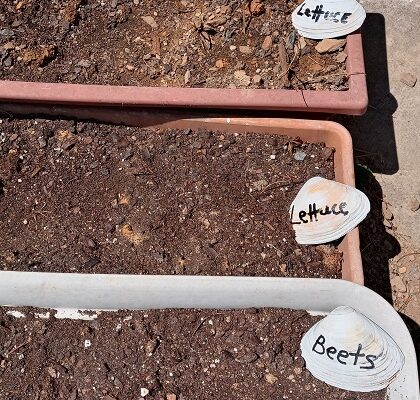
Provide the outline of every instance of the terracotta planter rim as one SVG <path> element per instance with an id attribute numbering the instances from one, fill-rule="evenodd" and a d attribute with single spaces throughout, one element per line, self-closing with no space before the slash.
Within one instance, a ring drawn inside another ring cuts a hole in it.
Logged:
<path id="1" fill-rule="evenodd" d="M 346 65 L 349 78 L 349 87 L 347 91 L 269 89 L 178 88 L 174 87 L 145 87 L 92 85 L 61 83 L 49 83 L 14 81 L 0 81 L 0 101 L 70 105 L 152 107 L 181 107 L 227 109 L 275 110 L 363 115 L 367 109 L 368 101 L 361 34 L 357 32 L 348 36 L 346 50 L 348 54 Z"/>

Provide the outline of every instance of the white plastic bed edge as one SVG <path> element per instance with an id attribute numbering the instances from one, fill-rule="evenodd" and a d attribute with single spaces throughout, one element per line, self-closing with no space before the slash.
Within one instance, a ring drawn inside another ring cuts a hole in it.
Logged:
<path id="1" fill-rule="evenodd" d="M 390 334 L 400 347 L 405 356 L 405 365 L 397 379 L 388 388 L 389 400 L 420 400 L 416 355 L 413 343 L 407 327 L 393 307 L 380 296 L 366 287 L 342 280 L 287 278 L 241 277 L 172 276 L 142 275 L 99 275 L 0 271 L 0 305 L 11 306 L 30 306 L 44 308 L 54 308 L 96 310 L 182 308 L 227 308 L 272 307 L 298 309 L 303 309 L 313 313 L 328 313 L 337 306 L 348 305 L 361 312 L 374 321 Z"/>

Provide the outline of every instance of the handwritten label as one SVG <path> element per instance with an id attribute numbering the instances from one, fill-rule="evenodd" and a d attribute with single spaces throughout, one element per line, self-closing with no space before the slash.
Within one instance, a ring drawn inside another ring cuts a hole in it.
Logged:
<path id="1" fill-rule="evenodd" d="M 353 13 L 342 12 L 336 11 L 337 12 L 323 10 L 323 5 L 321 4 L 317 5 L 312 11 L 309 7 L 305 7 L 305 3 L 303 3 L 297 11 L 297 15 L 307 17 L 312 19 L 315 23 L 319 21 L 321 17 L 325 20 L 334 22 L 335 23 L 339 23 L 344 24 L 348 23 L 348 19 Z"/>
<path id="2" fill-rule="evenodd" d="M 369 354 L 365 354 L 361 352 L 362 348 L 362 344 L 359 344 L 357 350 L 353 351 L 353 352 L 337 348 L 333 346 L 326 347 L 326 338 L 322 335 L 320 335 L 315 342 L 312 348 L 312 351 L 320 355 L 325 355 L 332 360 L 334 360 L 341 364 L 346 365 L 350 365 L 351 361 L 353 365 L 359 365 L 359 359 L 363 365 L 360 365 L 360 369 L 374 369 L 375 365 L 374 362 L 380 357 L 375 355 Z M 367 362 L 370 365 L 366 365 L 366 360 Z"/>
<path id="3" fill-rule="evenodd" d="M 293 224 L 299 224 L 303 223 L 305 224 L 311 222 L 318 222 L 318 216 L 335 215 L 339 215 L 341 214 L 345 216 L 349 214 L 349 211 L 346 211 L 347 203 L 345 202 L 338 203 L 340 204 L 335 203 L 331 207 L 327 205 L 323 208 L 317 208 L 316 203 L 308 204 L 308 211 L 302 210 L 299 211 L 298 214 L 299 221 L 294 221 L 294 206 L 292 206 L 290 214 L 290 222 Z"/>

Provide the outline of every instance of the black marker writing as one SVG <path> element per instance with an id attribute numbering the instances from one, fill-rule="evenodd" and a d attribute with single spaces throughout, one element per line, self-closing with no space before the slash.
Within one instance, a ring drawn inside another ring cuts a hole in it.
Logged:
<path id="1" fill-rule="evenodd" d="M 298 214 L 299 221 L 293 221 L 294 211 L 294 206 L 292 206 L 290 217 L 290 222 L 293 224 L 299 224 L 303 223 L 305 224 L 311 222 L 318 222 L 318 215 L 324 216 L 333 214 L 334 215 L 339 215 L 341 214 L 345 216 L 349 214 L 349 211 L 346 211 L 347 203 L 343 202 L 339 204 L 336 203 L 331 206 L 331 209 L 328 205 L 323 208 L 317 208 L 316 203 L 308 204 L 308 211 L 302 210 L 299 211 Z"/>
<path id="2" fill-rule="evenodd" d="M 357 362 L 360 356 L 361 357 L 363 358 L 366 355 L 363 353 L 361 353 L 362 345 L 360 344 L 359 343 L 357 351 L 354 353 L 348 353 L 352 356 L 354 356 L 354 361 L 353 365 L 357 365 Z"/>
<path id="3" fill-rule="evenodd" d="M 325 353 L 325 349 L 323 345 L 325 342 L 325 337 L 322 335 L 320 335 L 316 341 L 312 348 L 312 351 L 317 352 L 315 353 L 321 354 L 321 355 Z M 317 345 L 321 347 L 322 351 L 320 352 L 316 350 Z"/>
<path id="4" fill-rule="evenodd" d="M 348 18 L 353 14 L 351 13 L 343 13 L 339 11 L 324 11 L 322 4 L 317 5 L 312 11 L 309 7 L 305 7 L 305 3 L 302 3 L 297 12 L 297 15 L 301 16 L 305 16 L 312 19 L 316 24 L 322 15 L 323 15 L 324 20 L 331 21 L 337 23 L 345 24 L 348 22 Z"/>
<path id="5" fill-rule="evenodd" d="M 342 364 L 347 365 L 347 363 L 343 361 L 341 361 L 341 358 L 347 358 L 349 357 L 349 353 L 348 352 L 344 350 L 340 350 L 338 353 L 337 357 L 337 361 Z"/>
<path id="6" fill-rule="evenodd" d="M 375 368 L 374 362 L 377 358 L 378 360 L 378 356 L 372 355 L 366 355 L 366 359 L 370 364 L 370 366 L 362 366 L 359 368 L 364 369 L 371 369 Z"/>
<path id="7" fill-rule="evenodd" d="M 325 13 L 326 12 L 322 11 L 323 7 L 323 5 L 317 5 L 313 11 L 312 9 L 312 19 L 314 19 L 316 23 L 319 19 L 321 15 Z"/>
<path id="8" fill-rule="evenodd" d="M 349 365 L 345 360 L 354 356 L 353 365 L 360 365 L 360 369 L 374 369 L 375 367 L 374 361 L 375 361 L 380 357 L 378 356 L 369 354 L 367 355 L 361 352 L 362 348 L 362 344 L 359 344 L 357 350 L 353 352 L 348 351 L 343 349 L 338 350 L 336 347 L 332 346 L 326 347 L 326 339 L 323 335 L 319 335 L 312 347 L 312 351 L 317 354 L 322 355 L 326 354 L 327 357 L 332 360 L 335 360 L 339 363 L 345 365 Z M 361 363 L 365 360 L 370 364 L 368 366 L 359 364 L 359 359 Z M 334 356 L 337 354 L 336 359 Z"/>

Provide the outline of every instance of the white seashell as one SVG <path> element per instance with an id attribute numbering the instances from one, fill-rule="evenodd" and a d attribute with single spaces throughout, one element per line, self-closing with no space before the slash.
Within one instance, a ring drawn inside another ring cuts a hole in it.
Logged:
<path id="1" fill-rule="evenodd" d="M 313 39 L 318 39 L 333 38 L 350 34 L 361 27 L 366 16 L 364 8 L 355 0 L 306 0 L 296 8 L 292 15 L 292 21 L 293 25 L 301 36 Z"/>
<path id="2" fill-rule="evenodd" d="M 313 326 L 303 337 L 301 343 L 302 355 L 306 363 L 306 367 L 314 377 L 330 385 L 346 390 L 362 392 L 376 391 L 387 387 L 397 376 L 404 364 L 404 356 L 400 349 L 394 341 L 385 331 L 364 315 L 347 306 L 342 306 L 335 309 L 326 317 Z"/>
<path id="3" fill-rule="evenodd" d="M 301 244 L 318 244 L 327 243 L 338 239 L 346 234 L 358 225 L 366 216 L 370 210 L 370 203 L 365 194 L 353 187 L 319 177 L 315 177 L 308 180 L 300 190 L 290 207 L 290 219 L 293 225 L 295 231 L 296 241 Z"/>

